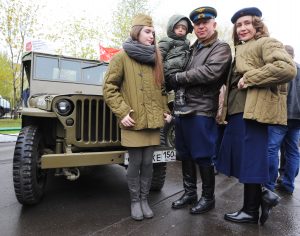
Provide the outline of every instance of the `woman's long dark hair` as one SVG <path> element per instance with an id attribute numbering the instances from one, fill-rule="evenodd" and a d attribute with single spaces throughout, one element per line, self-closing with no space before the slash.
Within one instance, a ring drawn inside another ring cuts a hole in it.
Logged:
<path id="1" fill-rule="evenodd" d="M 252 16 L 252 22 L 253 26 L 256 30 L 256 35 L 255 33 L 254 39 L 257 39 L 261 37 L 269 37 L 269 34 L 267 26 L 264 23 L 261 18 L 256 16 Z M 234 45 L 238 45 L 240 42 L 236 31 L 237 27 L 235 22 L 233 29 L 232 36 L 234 43 Z"/>
<path id="2" fill-rule="evenodd" d="M 162 57 L 160 51 L 157 46 L 156 43 L 156 39 L 154 35 L 154 40 L 153 45 L 155 45 L 155 63 L 153 71 L 156 84 L 158 85 L 162 85 L 164 80 L 163 72 L 163 68 Z M 131 38 L 136 41 L 138 41 L 138 40 L 140 33 L 144 26 L 133 26 L 131 31 L 130 34 Z"/>

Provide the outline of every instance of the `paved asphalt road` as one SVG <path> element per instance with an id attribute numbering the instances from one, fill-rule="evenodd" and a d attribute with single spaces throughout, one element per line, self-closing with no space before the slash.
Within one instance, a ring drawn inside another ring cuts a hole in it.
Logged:
<path id="1" fill-rule="evenodd" d="M 243 186 L 234 179 L 220 175 L 216 176 L 216 209 L 202 215 L 189 215 L 188 208 L 177 210 L 172 210 L 169 205 L 182 194 L 182 186 L 180 162 L 169 163 L 167 171 L 167 178 L 162 192 L 151 192 L 150 203 L 155 214 L 153 219 L 136 222 L 130 218 L 129 197 L 125 176 L 126 172 L 124 168 L 118 165 L 102 166 L 91 169 L 89 173 L 83 174 L 76 182 L 70 182 L 62 177 L 49 176 L 47 184 L 45 197 L 41 203 L 32 207 L 24 207 L 18 203 L 15 197 L 12 180 L 12 158 L 14 146 L 14 142 L 8 143 L 0 143 L 0 184 L 1 188 L 0 207 L 0 236 L 29 236 L 41 235 L 45 236 L 62 235 L 73 236 L 92 235 L 134 235 L 138 236 L 145 235 L 170 235 L 174 236 L 203 235 L 207 236 L 218 235 L 248 235 L 292 236 L 300 235 L 300 183 L 298 177 L 294 196 L 281 195 L 282 199 L 279 205 L 273 209 L 272 214 L 267 222 L 263 227 L 259 225 L 237 224 L 226 222 L 223 218 L 224 213 L 237 210 L 241 207 Z"/>

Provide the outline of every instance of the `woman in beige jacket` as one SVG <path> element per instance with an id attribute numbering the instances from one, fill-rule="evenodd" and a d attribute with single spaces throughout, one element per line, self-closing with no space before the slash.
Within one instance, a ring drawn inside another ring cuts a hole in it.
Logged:
<path id="1" fill-rule="evenodd" d="M 146 15 L 140 14 L 134 18 L 130 34 L 130 38 L 125 41 L 123 45 L 124 50 L 114 56 L 109 65 L 105 78 L 105 82 L 103 90 L 104 98 L 107 104 L 115 115 L 119 118 L 121 130 L 121 141 L 122 145 L 128 148 L 129 156 L 129 165 L 127 171 L 127 179 L 131 200 L 131 215 L 133 219 L 140 220 L 153 217 L 153 213 L 148 204 L 147 199 L 151 185 L 153 166 L 152 161 L 154 148 L 153 147 L 160 144 L 160 128 L 164 126 L 164 120 L 170 122 L 172 117 L 168 114 L 167 99 L 162 92 L 163 74 L 163 70 L 161 58 L 159 50 L 155 44 L 155 35 L 151 17 Z"/>
<path id="2" fill-rule="evenodd" d="M 271 208 L 278 204 L 279 198 L 275 193 L 266 189 L 262 189 L 262 185 L 267 183 L 269 179 L 269 169 L 267 153 L 268 137 L 268 124 L 286 124 L 287 115 L 286 104 L 286 97 L 287 93 L 285 83 L 293 79 L 296 74 L 296 70 L 294 62 L 285 50 L 281 42 L 275 39 L 270 37 L 267 28 L 261 19 L 262 13 L 258 8 L 253 7 L 242 9 L 235 13 L 231 20 L 234 25 L 233 36 L 236 52 L 231 75 L 227 83 L 227 89 L 223 112 L 223 118 L 227 117 L 228 123 L 225 130 L 221 146 L 217 169 L 221 172 L 227 175 L 236 177 L 240 182 L 244 184 L 244 204 L 240 211 L 225 214 L 225 219 L 229 221 L 240 223 L 258 223 L 259 219 L 262 225 L 266 222 Z M 261 214 L 259 217 L 259 209 L 261 206 Z"/>

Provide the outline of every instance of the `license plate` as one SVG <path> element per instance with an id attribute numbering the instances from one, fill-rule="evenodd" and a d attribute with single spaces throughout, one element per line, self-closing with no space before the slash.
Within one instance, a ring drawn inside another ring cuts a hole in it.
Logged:
<path id="1" fill-rule="evenodd" d="M 176 161 L 176 153 L 175 149 L 172 149 L 168 150 L 158 150 L 154 151 L 153 158 L 153 163 L 168 162 L 172 161 Z M 129 154 L 127 153 L 125 153 L 124 158 L 124 164 L 127 165 L 128 165 L 129 161 Z"/>

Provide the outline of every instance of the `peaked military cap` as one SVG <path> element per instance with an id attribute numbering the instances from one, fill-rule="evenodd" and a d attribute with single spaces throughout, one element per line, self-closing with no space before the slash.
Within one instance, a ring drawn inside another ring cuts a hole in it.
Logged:
<path id="1" fill-rule="evenodd" d="M 190 14 L 190 18 L 193 23 L 197 22 L 200 19 L 213 19 L 217 17 L 217 12 L 215 8 L 206 6 L 204 7 L 200 7 L 193 10 Z"/>
<path id="2" fill-rule="evenodd" d="M 245 8 L 241 9 L 234 14 L 231 19 L 231 22 L 234 24 L 238 19 L 239 18 L 243 16 L 249 16 L 247 15 L 253 16 L 262 17 L 262 13 L 258 8 L 254 7 L 248 7 L 250 8 Z"/>

